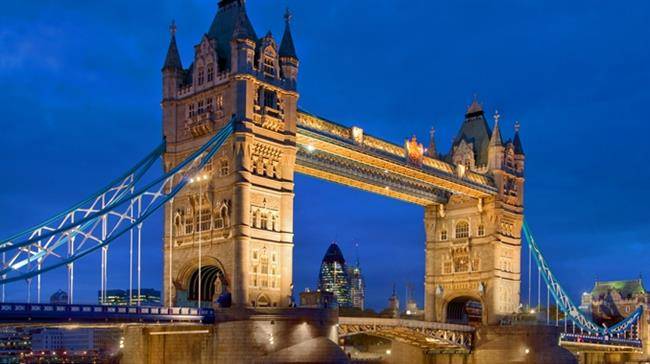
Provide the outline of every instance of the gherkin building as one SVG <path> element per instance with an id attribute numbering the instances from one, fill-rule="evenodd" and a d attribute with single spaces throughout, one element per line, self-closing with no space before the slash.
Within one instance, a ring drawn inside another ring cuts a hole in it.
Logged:
<path id="1" fill-rule="evenodd" d="M 337 244 L 332 243 L 329 247 L 322 261 L 319 274 L 319 290 L 333 293 L 340 307 L 352 307 L 352 302 L 350 291 L 350 283 L 346 267 L 345 260 L 341 251 Z"/>

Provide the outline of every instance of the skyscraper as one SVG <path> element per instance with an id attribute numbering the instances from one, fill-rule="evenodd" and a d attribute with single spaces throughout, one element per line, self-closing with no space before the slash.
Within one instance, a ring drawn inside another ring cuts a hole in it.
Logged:
<path id="1" fill-rule="evenodd" d="M 336 243 L 332 243 L 327 250 L 321 265 L 319 275 L 319 289 L 323 291 L 332 292 L 340 307 L 348 307 L 352 306 L 352 301 L 350 293 L 350 283 L 344 257 L 340 249 Z"/>
<path id="2" fill-rule="evenodd" d="M 350 285 L 350 290 L 351 302 L 352 306 L 360 309 L 364 311 L 365 291 L 365 286 L 363 278 L 361 271 L 358 253 L 358 244 L 356 245 L 357 251 L 356 265 L 352 266 L 353 265 L 347 266 L 347 272 Z"/>

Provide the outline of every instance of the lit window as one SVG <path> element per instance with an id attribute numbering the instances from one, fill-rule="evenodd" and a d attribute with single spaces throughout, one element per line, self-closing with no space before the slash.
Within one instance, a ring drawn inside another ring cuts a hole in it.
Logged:
<path id="1" fill-rule="evenodd" d="M 210 209 L 201 209 L 201 211 L 200 216 L 197 216 L 197 231 L 200 232 L 210 230 L 211 226 L 211 214 Z"/>
<path id="2" fill-rule="evenodd" d="M 266 213 L 262 213 L 260 219 L 260 228 L 265 230 L 268 229 L 268 216 Z"/>
<path id="3" fill-rule="evenodd" d="M 209 64 L 207 68 L 207 81 L 209 82 L 213 81 L 214 77 L 214 68 L 213 64 Z"/>
<path id="4" fill-rule="evenodd" d="M 227 160 L 221 160 L 220 165 L 220 172 L 221 176 L 225 176 L 229 174 L 229 164 Z"/>
<path id="5" fill-rule="evenodd" d="M 197 76 L 198 85 L 202 85 L 205 81 L 205 73 L 203 68 L 200 68 L 198 72 L 198 78 Z"/>
<path id="6" fill-rule="evenodd" d="M 458 238 L 465 238 L 469 237 L 469 224 L 465 221 L 461 221 L 456 224 L 455 233 L 455 237 Z"/>
<path id="7" fill-rule="evenodd" d="M 223 106 L 224 104 L 223 99 L 223 95 L 217 95 L 216 98 L 216 110 L 219 111 L 223 110 Z"/>

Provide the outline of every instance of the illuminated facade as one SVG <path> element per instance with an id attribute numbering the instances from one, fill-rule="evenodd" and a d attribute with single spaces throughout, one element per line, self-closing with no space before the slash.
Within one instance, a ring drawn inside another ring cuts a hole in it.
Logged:
<path id="1" fill-rule="evenodd" d="M 214 133 L 231 120 L 235 122 L 235 131 L 206 167 L 165 207 L 164 300 L 167 304 L 201 305 L 208 306 L 224 295 L 231 295 L 234 306 L 286 307 L 291 304 L 293 237 L 294 172 L 300 173 L 419 205 L 424 208 L 426 239 L 425 311 L 427 320 L 445 321 L 448 304 L 458 307 L 480 303 L 483 321 L 495 322 L 516 310 L 519 299 L 521 239 L 520 232 L 523 219 L 524 155 L 518 129 L 512 140 L 502 141 L 498 123 L 489 128 L 482 107 L 475 101 L 467 110 L 465 119 L 449 153 L 444 156 L 436 147 L 432 132 L 430 145 L 426 148 L 413 137 L 398 145 L 367 134 L 359 126 L 347 127 L 298 109 L 297 75 L 299 66 L 287 16 L 284 34 L 279 45 L 270 33 L 258 38 L 246 13 L 244 0 L 222 0 L 210 29 L 194 48 L 194 57 L 189 67 L 183 67 L 176 43 L 174 27 L 163 71 L 163 132 L 166 139 L 165 170 L 168 171 L 205 143 Z"/>
<path id="2" fill-rule="evenodd" d="M 358 259 L 357 260 L 356 265 L 347 265 L 347 273 L 349 281 L 350 293 L 352 307 L 355 307 L 364 310 L 365 302 L 365 285 Z"/>

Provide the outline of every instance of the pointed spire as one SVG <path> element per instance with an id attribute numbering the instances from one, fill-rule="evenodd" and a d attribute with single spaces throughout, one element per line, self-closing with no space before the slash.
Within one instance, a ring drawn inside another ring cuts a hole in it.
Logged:
<path id="1" fill-rule="evenodd" d="M 163 70 L 182 70 L 182 65 L 176 42 L 175 36 L 177 29 L 175 21 L 172 22 L 169 28 L 170 34 L 170 42 L 165 61 L 163 68 Z"/>
<path id="2" fill-rule="evenodd" d="M 525 154 L 522 145 L 519 134 L 520 126 L 520 125 L 519 121 L 516 121 L 514 126 L 515 130 L 514 140 L 513 142 L 514 146 L 514 150 L 516 154 L 523 155 Z"/>
<path id="3" fill-rule="evenodd" d="M 294 44 L 290 28 L 290 22 L 292 18 L 292 14 L 288 7 L 285 14 L 285 31 L 282 38 L 279 53 L 280 57 L 289 57 L 293 58 L 298 59 L 296 53 Z"/>
<path id="4" fill-rule="evenodd" d="M 430 130 L 430 141 L 429 146 L 427 149 L 427 155 L 432 158 L 437 158 L 437 152 L 435 140 L 435 129 L 433 126 Z"/>
<path id="5" fill-rule="evenodd" d="M 501 146 L 504 144 L 503 143 L 500 131 L 499 124 L 500 115 L 498 111 L 497 109 L 493 117 L 494 119 L 494 126 L 492 132 L 492 133 L 489 144 L 491 146 Z"/>
<path id="6" fill-rule="evenodd" d="M 466 112 L 466 116 L 472 116 L 475 114 L 483 113 L 483 109 L 481 105 L 479 104 L 476 93 L 474 96 L 473 101 L 471 104 L 468 108 Z"/>
<path id="7" fill-rule="evenodd" d="M 358 241 L 356 244 L 355 242 L 356 258 L 356 267 L 359 268 L 360 268 L 359 250 L 359 246 Z"/>

